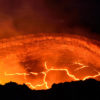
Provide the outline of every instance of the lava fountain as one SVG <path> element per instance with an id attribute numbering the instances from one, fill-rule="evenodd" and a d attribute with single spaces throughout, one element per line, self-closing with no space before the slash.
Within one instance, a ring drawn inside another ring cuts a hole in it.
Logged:
<path id="1" fill-rule="evenodd" d="M 20 84 L 25 84 L 31 88 L 32 89 L 47 89 L 51 87 L 54 83 L 68 82 L 80 80 L 85 80 L 89 78 L 93 78 L 100 81 L 100 49 L 99 42 L 97 41 L 91 40 L 81 36 L 73 35 L 65 35 L 61 36 L 53 35 L 37 36 L 31 35 L 27 35 L 25 36 L 18 36 L 10 38 L 0 40 L 0 84 L 4 84 L 11 81 Z"/>

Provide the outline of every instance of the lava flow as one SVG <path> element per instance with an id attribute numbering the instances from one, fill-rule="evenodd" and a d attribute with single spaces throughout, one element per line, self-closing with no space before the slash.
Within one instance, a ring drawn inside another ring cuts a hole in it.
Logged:
<path id="1" fill-rule="evenodd" d="M 32 89 L 46 89 L 51 88 L 52 84 L 56 83 L 67 82 L 82 80 L 85 80 L 89 78 L 93 78 L 100 81 L 100 51 L 99 42 L 97 41 L 91 40 L 84 37 L 78 36 L 69 35 L 63 36 L 49 36 L 51 35 L 45 36 L 40 36 L 29 35 L 25 36 L 17 36 L 12 38 L 2 39 L 0 41 L 0 84 L 4 84 L 10 82 L 10 81 L 15 82 L 19 84 L 25 84 L 31 88 Z"/>

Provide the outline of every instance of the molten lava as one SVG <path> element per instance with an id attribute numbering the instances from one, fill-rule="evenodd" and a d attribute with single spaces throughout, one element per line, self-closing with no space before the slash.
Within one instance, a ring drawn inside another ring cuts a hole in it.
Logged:
<path id="1" fill-rule="evenodd" d="M 89 78 L 93 78 L 100 81 L 100 48 L 96 41 L 88 39 L 84 37 L 84 38 L 80 36 L 68 36 L 70 35 L 64 36 L 40 36 L 28 35 L 26 36 L 19 36 L 11 38 L 5 39 L 1 39 L 0 42 L 0 84 L 4 84 L 11 81 L 15 82 L 19 84 L 25 84 L 31 88 L 32 89 L 47 89 L 51 87 L 53 83 L 59 83 L 69 81 L 67 82 L 81 80 L 85 80 Z"/>

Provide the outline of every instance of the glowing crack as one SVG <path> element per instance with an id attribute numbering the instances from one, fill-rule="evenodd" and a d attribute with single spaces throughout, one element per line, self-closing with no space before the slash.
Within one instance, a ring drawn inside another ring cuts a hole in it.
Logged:
<path id="1" fill-rule="evenodd" d="M 43 83 L 42 84 L 38 84 L 34 86 L 33 87 L 32 83 L 28 82 L 25 83 L 27 86 L 28 84 L 31 89 L 37 89 L 35 88 L 45 86 L 47 90 L 49 88 L 51 87 L 48 86 L 48 82 L 46 81 L 47 73 L 51 71 L 65 71 L 66 72 L 66 76 L 67 74 L 68 76 L 76 81 L 81 80 L 74 75 L 69 72 L 68 69 L 59 69 L 51 68 L 49 69 L 46 62 L 45 61 L 44 66 L 46 70 L 47 71 L 41 72 L 44 76 L 43 79 Z M 40 74 L 38 73 L 31 72 L 27 74 L 28 73 L 19 73 L 11 74 L 7 74 L 5 71 L 5 76 L 19 75 L 23 75 L 25 78 L 26 80 L 26 76 L 31 74 L 36 75 Z M 96 78 L 94 77 L 100 76 L 100 75 L 99 71 L 97 75 L 89 76 L 84 77 L 82 80 L 85 80 L 91 78 Z M 81 65 L 82 65 L 84 64 L 79 64 Z M 78 64 L 80 63 L 76 63 Z M 83 68 L 84 68 L 84 67 L 83 66 Z"/>
<path id="2" fill-rule="evenodd" d="M 100 69 L 100 46 L 97 45 L 95 40 L 95 44 L 90 40 L 84 37 L 79 36 L 79 37 L 75 35 L 75 38 L 73 35 L 69 36 L 40 36 L 42 37 L 32 35 L 29 35 L 25 36 L 19 36 L 11 38 L 5 39 L 1 39 L 0 42 L 0 83 L 2 84 L 11 81 L 15 80 L 14 82 L 22 83 L 27 85 L 28 86 L 33 89 L 37 89 L 39 88 L 46 89 L 50 88 L 48 79 L 49 72 L 52 72 L 50 77 L 52 77 L 52 73 L 55 72 L 64 72 L 65 77 L 66 75 L 66 81 L 65 79 L 66 82 L 68 77 L 70 82 L 72 80 L 76 81 L 81 80 L 79 79 L 85 80 L 91 78 L 98 79 L 100 80 L 99 75 L 100 77 L 99 67 Z M 36 72 L 34 71 L 37 66 L 38 69 L 36 69 L 38 71 L 40 66 L 42 65 L 39 63 L 41 65 L 35 65 L 35 59 L 40 61 L 38 62 L 41 62 L 45 64 L 43 65 L 45 70 L 40 71 L 42 72 Z M 32 66 L 32 64 L 28 64 L 27 60 L 31 59 L 31 63 L 34 63 Z M 93 72 L 93 73 L 88 71 L 89 67 Z M 24 65 L 19 63 L 21 62 L 25 63 Z M 18 79 L 19 80 L 16 80 L 17 76 L 19 76 Z M 40 80 L 40 78 L 42 74 L 42 78 Z M 27 56 L 31 58 L 28 59 Z M 54 65 L 54 67 L 50 66 L 53 65 Z M 83 75 L 82 78 L 81 77 L 81 75 Z M 51 85 L 54 83 L 53 81 Z M 36 82 L 35 81 L 35 77 L 36 79 Z M 36 83 L 38 81 L 40 82 Z M 40 59 L 43 58 L 42 60 Z M 54 63 L 57 62 L 56 64 Z M 81 72 L 84 71 L 83 73 Z M 49 61 L 50 59 L 50 63 Z M 95 76 L 94 74 L 95 72 Z M 24 76 L 24 80 L 23 78 Z"/>

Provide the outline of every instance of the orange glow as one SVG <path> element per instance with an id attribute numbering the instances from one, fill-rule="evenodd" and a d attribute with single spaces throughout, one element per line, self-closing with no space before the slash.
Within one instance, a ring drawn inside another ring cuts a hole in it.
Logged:
<path id="1" fill-rule="evenodd" d="M 85 80 L 89 78 L 93 78 L 97 80 L 100 80 L 100 48 L 96 43 L 96 41 L 94 45 L 93 40 L 91 40 L 78 36 L 68 36 L 70 35 L 64 36 L 40 36 L 29 35 L 25 36 L 19 36 L 11 38 L 5 39 L 1 39 L 0 42 L 0 84 L 4 84 L 11 81 L 15 82 L 19 84 L 25 84 L 28 86 L 32 89 L 46 89 L 51 88 L 52 84 L 57 83 L 64 82 L 68 81 L 68 82 L 81 80 Z"/>

